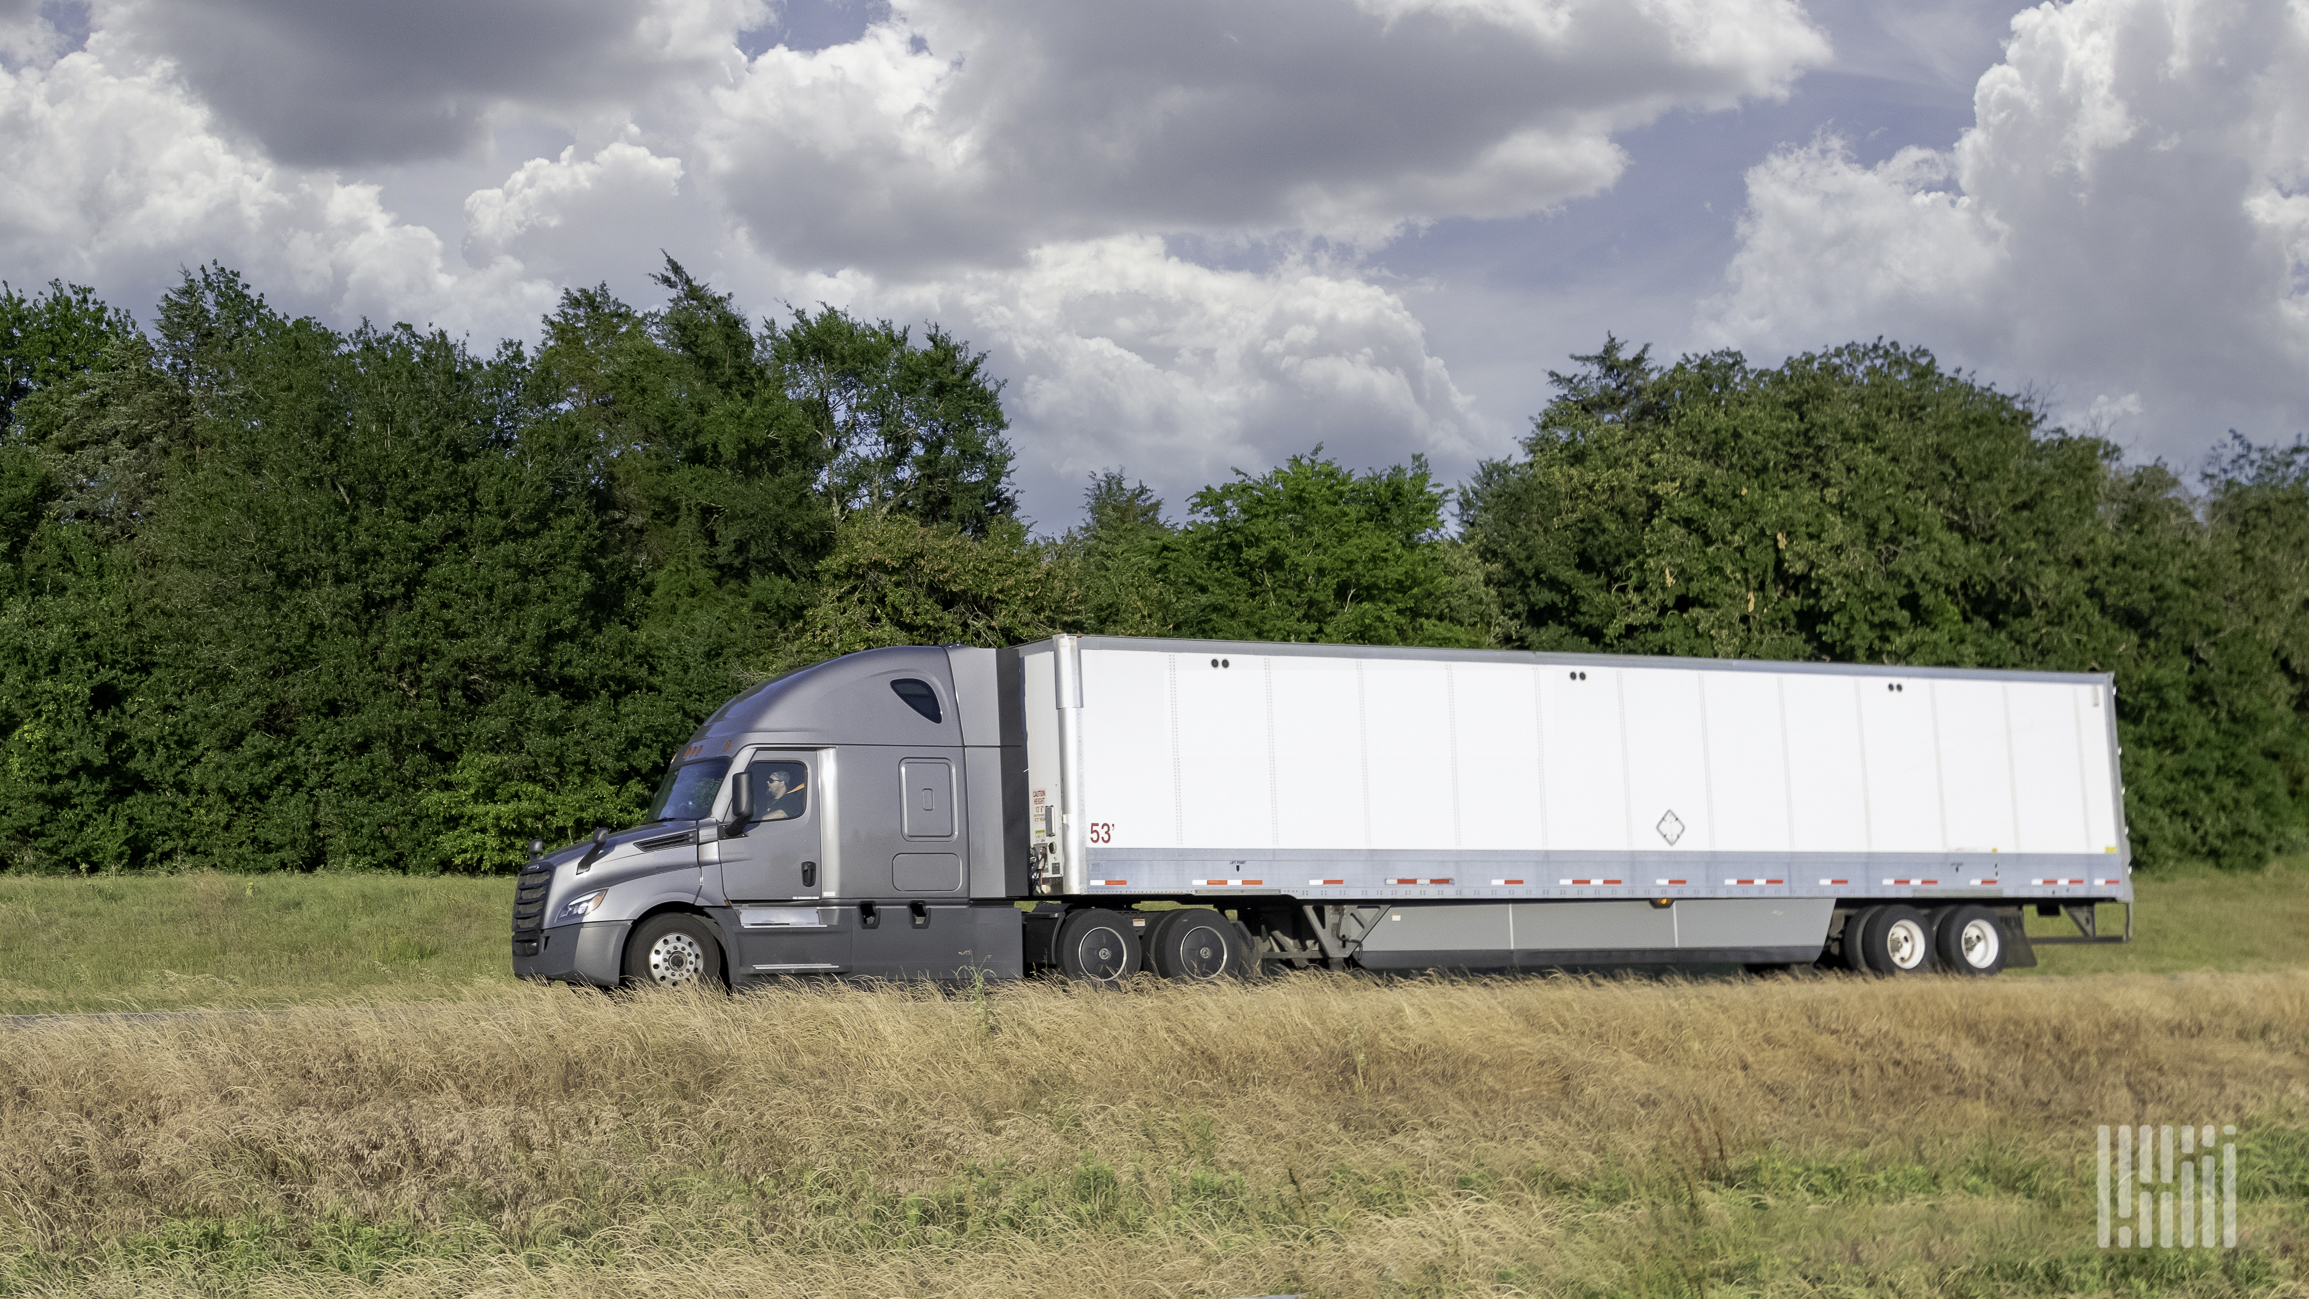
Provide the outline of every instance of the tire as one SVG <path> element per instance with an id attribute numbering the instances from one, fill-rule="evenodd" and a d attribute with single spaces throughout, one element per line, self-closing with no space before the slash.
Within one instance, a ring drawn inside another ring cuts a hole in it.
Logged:
<path id="1" fill-rule="evenodd" d="M 722 953 L 712 923 L 702 917 L 684 913 L 667 913 L 650 918 L 635 928 L 627 943 L 624 964 L 624 981 L 627 987 L 681 988 L 696 983 L 722 987 Z"/>
<path id="2" fill-rule="evenodd" d="M 1874 971 L 1866 960 L 1864 936 L 1868 925 L 1881 908 L 1871 906 L 1862 908 L 1848 915 L 1840 939 L 1842 967 L 1851 973 L 1866 974 Z"/>
<path id="3" fill-rule="evenodd" d="M 1159 913 L 1148 928 L 1145 943 L 1147 964 L 1162 978 L 1184 982 L 1205 983 L 1242 976 L 1250 951 L 1240 926 L 1209 908 L 1191 907 Z"/>
<path id="4" fill-rule="evenodd" d="M 1870 970 L 1881 975 L 1898 976 L 1927 973 L 1936 968 L 1934 929 L 1930 918 L 1916 908 L 1900 904 L 1877 907 L 1869 917 L 1862 934 L 1862 954 Z"/>
<path id="5" fill-rule="evenodd" d="M 2005 966 L 2004 934 L 1995 913 L 1980 905 L 1960 905 L 1946 910 L 1936 921 L 1936 952 L 1941 966 L 1955 973 L 1974 976 L 1987 976 L 1999 973 Z"/>
<path id="6" fill-rule="evenodd" d="M 1130 919 L 1112 910 L 1090 909 L 1070 912 L 1061 922 L 1052 948 L 1056 966 L 1065 977 L 1102 987 L 1117 988 L 1126 985 L 1141 967 L 1141 947 Z"/>

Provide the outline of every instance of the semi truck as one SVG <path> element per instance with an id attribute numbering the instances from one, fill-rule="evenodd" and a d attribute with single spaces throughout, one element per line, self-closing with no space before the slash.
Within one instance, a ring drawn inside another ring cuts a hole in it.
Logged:
<path id="1" fill-rule="evenodd" d="M 1292 968 L 1497 971 L 1636 966 L 1836 966 L 1880 975 L 1997 974 L 2049 942 L 2129 941 L 2133 893 L 2110 675 L 1887 666 L 1059 635 L 1012 648 L 898 646 L 853 653 L 762 682 L 722 704 L 672 757 L 643 824 L 533 856 L 517 877 L 512 956 L 517 976 L 597 987 L 750 983 L 796 976 L 1009 979 L 1045 972 L 1107 986 L 1150 975 L 1197 982 Z M 2027 934 L 2028 911 L 2070 922 L 2057 936 Z M 2123 907 L 2121 933 L 2097 923 L 2106 904 Z"/>

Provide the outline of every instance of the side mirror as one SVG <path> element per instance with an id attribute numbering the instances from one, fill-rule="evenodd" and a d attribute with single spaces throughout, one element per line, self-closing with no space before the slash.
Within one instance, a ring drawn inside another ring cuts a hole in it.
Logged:
<path id="1" fill-rule="evenodd" d="M 532 859 L 541 857 L 544 845 L 541 838 L 533 838 L 529 844 L 529 854 Z"/>
<path id="2" fill-rule="evenodd" d="M 724 834 L 741 834 L 743 826 L 752 819 L 753 809 L 752 801 L 753 785 L 750 775 L 750 769 L 740 770 L 732 792 L 728 814 L 722 826 Z"/>
<path id="3" fill-rule="evenodd" d="M 606 827 L 597 827 L 592 837 L 591 845 L 578 863 L 573 873 L 582 874 L 588 870 L 602 851 L 609 833 Z"/>

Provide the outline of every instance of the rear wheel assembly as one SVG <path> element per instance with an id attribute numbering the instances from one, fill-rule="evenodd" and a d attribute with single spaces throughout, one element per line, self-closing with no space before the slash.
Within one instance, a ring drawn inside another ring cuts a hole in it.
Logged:
<path id="1" fill-rule="evenodd" d="M 1947 909 L 1938 917 L 1936 927 L 1936 948 L 1940 964 L 1953 972 L 1970 975 L 1993 975 L 2004 969 L 2005 953 L 2002 929 L 1994 912 L 1980 905 L 1961 905 Z"/>
<path id="2" fill-rule="evenodd" d="M 1088 909 L 1068 913 L 1059 925 L 1053 947 L 1053 961 L 1066 977 L 1105 987 L 1121 987 L 1140 969 L 1140 944 L 1128 917 L 1105 909 Z"/>
<path id="3" fill-rule="evenodd" d="M 1209 982 L 1243 975 L 1250 956 L 1242 927 L 1209 908 L 1189 907 L 1158 913 L 1149 927 L 1145 941 L 1147 961 L 1156 973 L 1167 979 L 1191 982 Z"/>
<path id="4" fill-rule="evenodd" d="M 1861 955 L 1870 970 L 1881 975 L 1905 975 L 1929 972 L 1936 967 L 1934 927 L 1930 918 L 1916 908 L 1900 904 L 1892 904 L 1873 909 L 1861 931 Z"/>

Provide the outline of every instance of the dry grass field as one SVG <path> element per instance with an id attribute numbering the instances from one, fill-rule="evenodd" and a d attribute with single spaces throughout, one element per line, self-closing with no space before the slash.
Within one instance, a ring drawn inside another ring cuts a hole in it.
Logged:
<path id="1" fill-rule="evenodd" d="M 329 1295 L 1176 1296 L 2300 1294 L 2309 1233 L 2309 972 L 2020 980 L 1395 980 L 1313 974 L 1208 990 L 1155 985 L 1107 996 L 1038 983 L 988 991 L 799 987 L 756 994 L 620 998 L 513 986 L 430 1004 L 320 1006 L 261 1015 L 44 1022 L 0 1038 L 0 1293 Z M 2104 1252 L 2094 1247 L 2094 1124 L 2123 1121 L 2240 1123 L 2242 1247 L 2233 1252 Z"/>

